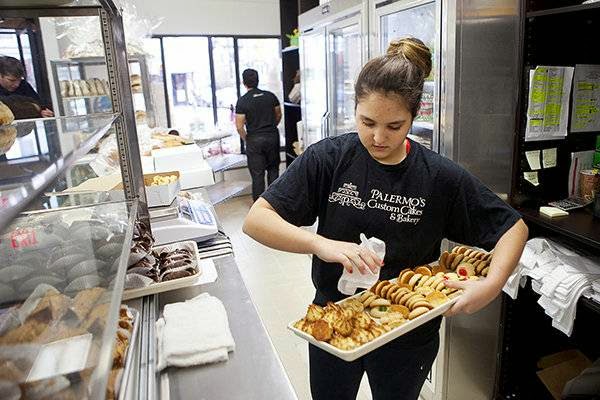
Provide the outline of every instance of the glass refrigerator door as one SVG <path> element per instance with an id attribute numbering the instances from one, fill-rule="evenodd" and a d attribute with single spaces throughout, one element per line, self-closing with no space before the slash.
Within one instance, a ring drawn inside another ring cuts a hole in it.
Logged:
<path id="1" fill-rule="evenodd" d="M 331 114 L 332 128 L 329 133 L 330 136 L 335 136 L 356 130 L 356 125 L 354 115 L 354 84 L 361 67 L 361 32 L 359 23 L 356 23 L 348 26 L 330 31 L 329 35 L 331 50 L 332 100 Z"/>
<path id="2" fill-rule="evenodd" d="M 437 69 L 435 53 L 439 50 L 436 47 L 438 42 L 436 36 L 436 5 L 434 1 L 416 6 L 399 10 L 397 5 L 395 11 L 381 9 L 379 13 L 380 53 L 384 55 L 391 40 L 407 37 L 415 37 L 421 40 L 431 49 L 434 63 L 431 75 L 426 79 L 419 112 L 413 123 L 413 128 L 408 137 L 437 152 L 437 141 L 434 136 L 438 130 L 433 127 L 436 120 L 437 107 L 433 106 L 437 103 L 435 87 L 438 85 L 436 73 Z"/>
<path id="3" fill-rule="evenodd" d="M 303 135 L 305 148 L 326 136 L 328 111 L 327 104 L 327 80 L 326 39 L 325 32 L 322 28 L 321 30 L 305 33 L 300 36 L 301 68 L 302 73 L 301 80 L 302 95 L 301 98 L 302 112 L 304 123 L 304 131 Z"/>

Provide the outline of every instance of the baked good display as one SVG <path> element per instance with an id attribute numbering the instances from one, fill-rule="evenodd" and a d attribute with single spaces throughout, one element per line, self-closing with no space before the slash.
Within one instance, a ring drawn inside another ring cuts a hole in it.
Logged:
<path id="1" fill-rule="evenodd" d="M 108 81 L 97 78 L 91 78 L 89 79 L 61 80 L 59 83 L 61 96 L 64 98 L 72 98 L 96 96 L 104 96 L 110 93 Z"/>
<path id="2" fill-rule="evenodd" d="M 450 252 L 446 251 L 441 254 L 439 261 L 439 265 L 445 269 L 455 271 L 460 277 L 470 277 L 477 276 L 486 277 L 488 273 L 490 264 L 493 257 L 493 253 L 479 250 L 467 246 L 457 245 Z"/>
<path id="3" fill-rule="evenodd" d="M 138 74 L 131 74 L 130 77 L 131 84 L 131 88 L 133 93 L 141 93 L 142 91 L 142 85 L 141 76 Z"/>
<path id="4" fill-rule="evenodd" d="M 8 106 L 1 102 L 0 103 L 0 125 L 7 125 L 11 124 L 14 120 L 14 116 L 12 111 L 11 110 Z"/>
<path id="5" fill-rule="evenodd" d="M 476 271 L 480 264 L 475 261 L 489 261 L 491 254 L 472 249 L 465 248 L 465 250 L 443 253 L 438 264 L 425 265 L 403 269 L 395 279 L 378 281 L 369 289 L 336 303 L 328 303 L 324 308 L 314 304 L 309 305 L 304 317 L 291 325 L 296 329 L 312 336 L 315 340 L 329 344 L 340 350 L 353 352 L 344 353 L 336 352 L 330 347 L 323 346 L 324 349 L 346 360 L 351 361 L 403 334 L 447 310 L 452 300 L 461 295 L 462 290 L 446 287 L 445 282 L 452 280 L 480 279 Z M 373 346 L 362 347 L 387 332 L 391 333 Z M 407 324 L 406 330 L 400 329 Z"/>

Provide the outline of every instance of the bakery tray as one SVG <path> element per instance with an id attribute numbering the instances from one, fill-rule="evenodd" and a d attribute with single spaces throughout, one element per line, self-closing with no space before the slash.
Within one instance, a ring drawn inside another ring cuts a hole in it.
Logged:
<path id="1" fill-rule="evenodd" d="M 126 354 L 123 372 L 120 384 L 117 391 L 118 395 L 118 400 L 124 400 L 126 396 L 129 380 L 133 366 L 133 357 L 134 351 L 133 346 L 135 346 L 137 342 L 137 337 L 139 329 L 139 312 L 131 307 L 127 307 L 133 316 L 133 323 L 132 321 L 133 328 Z"/>
<path id="2" fill-rule="evenodd" d="M 192 241 L 184 241 L 155 247 L 152 249 L 159 252 L 162 250 L 167 249 L 186 248 L 192 251 L 195 255 L 196 263 L 192 266 L 197 270 L 196 274 L 186 277 L 171 280 L 164 282 L 150 284 L 146 287 L 124 290 L 122 298 L 123 301 L 150 295 L 178 289 L 190 286 L 196 281 L 202 272 L 200 266 L 200 258 L 196 242 Z"/>
<path id="3" fill-rule="evenodd" d="M 326 342 L 316 340 L 313 336 L 293 326 L 299 320 L 294 320 L 288 324 L 287 328 L 301 338 L 335 356 L 349 362 L 357 359 L 401 336 L 409 332 L 446 312 L 456 301 L 459 297 L 455 297 L 447 302 L 414 319 L 407 322 L 398 327 L 394 328 L 371 341 L 351 350 L 342 350 Z M 339 304 L 350 299 L 360 297 L 362 292 L 337 302 Z M 396 278 L 389 281 L 396 282 Z M 372 318 L 376 321 L 378 319 Z"/>

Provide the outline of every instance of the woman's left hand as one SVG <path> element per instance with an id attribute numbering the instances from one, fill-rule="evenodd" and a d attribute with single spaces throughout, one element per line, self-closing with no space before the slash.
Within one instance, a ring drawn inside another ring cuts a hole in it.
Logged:
<path id="1" fill-rule="evenodd" d="M 463 293 L 459 297 L 452 307 L 443 316 L 453 316 L 461 313 L 470 314 L 475 313 L 487 305 L 499 295 L 501 288 L 494 284 L 491 280 L 484 279 L 482 280 L 450 281 L 444 281 L 446 287 L 453 288 L 462 289 Z"/>

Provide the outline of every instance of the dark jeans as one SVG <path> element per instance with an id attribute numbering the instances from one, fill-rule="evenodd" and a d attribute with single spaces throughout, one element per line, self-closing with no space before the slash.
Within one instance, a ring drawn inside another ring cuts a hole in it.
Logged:
<path id="1" fill-rule="evenodd" d="M 439 335 L 437 331 L 423 335 L 415 335 L 409 338 L 401 337 L 352 362 L 347 362 L 309 344 L 310 381 L 312 400 L 355 400 L 359 389 L 362 376 L 366 371 L 374 400 L 416 400 L 434 361 L 439 347 Z"/>
<path id="2" fill-rule="evenodd" d="M 278 177 L 279 173 L 280 156 L 279 149 L 279 138 L 278 134 L 260 135 L 256 135 L 248 134 L 246 141 L 246 151 L 248 163 L 248 167 L 252 180 L 252 195 L 255 202 L 265 190 L 265 171 L 267 174 L 267 181 L 270 186 Z"/>

